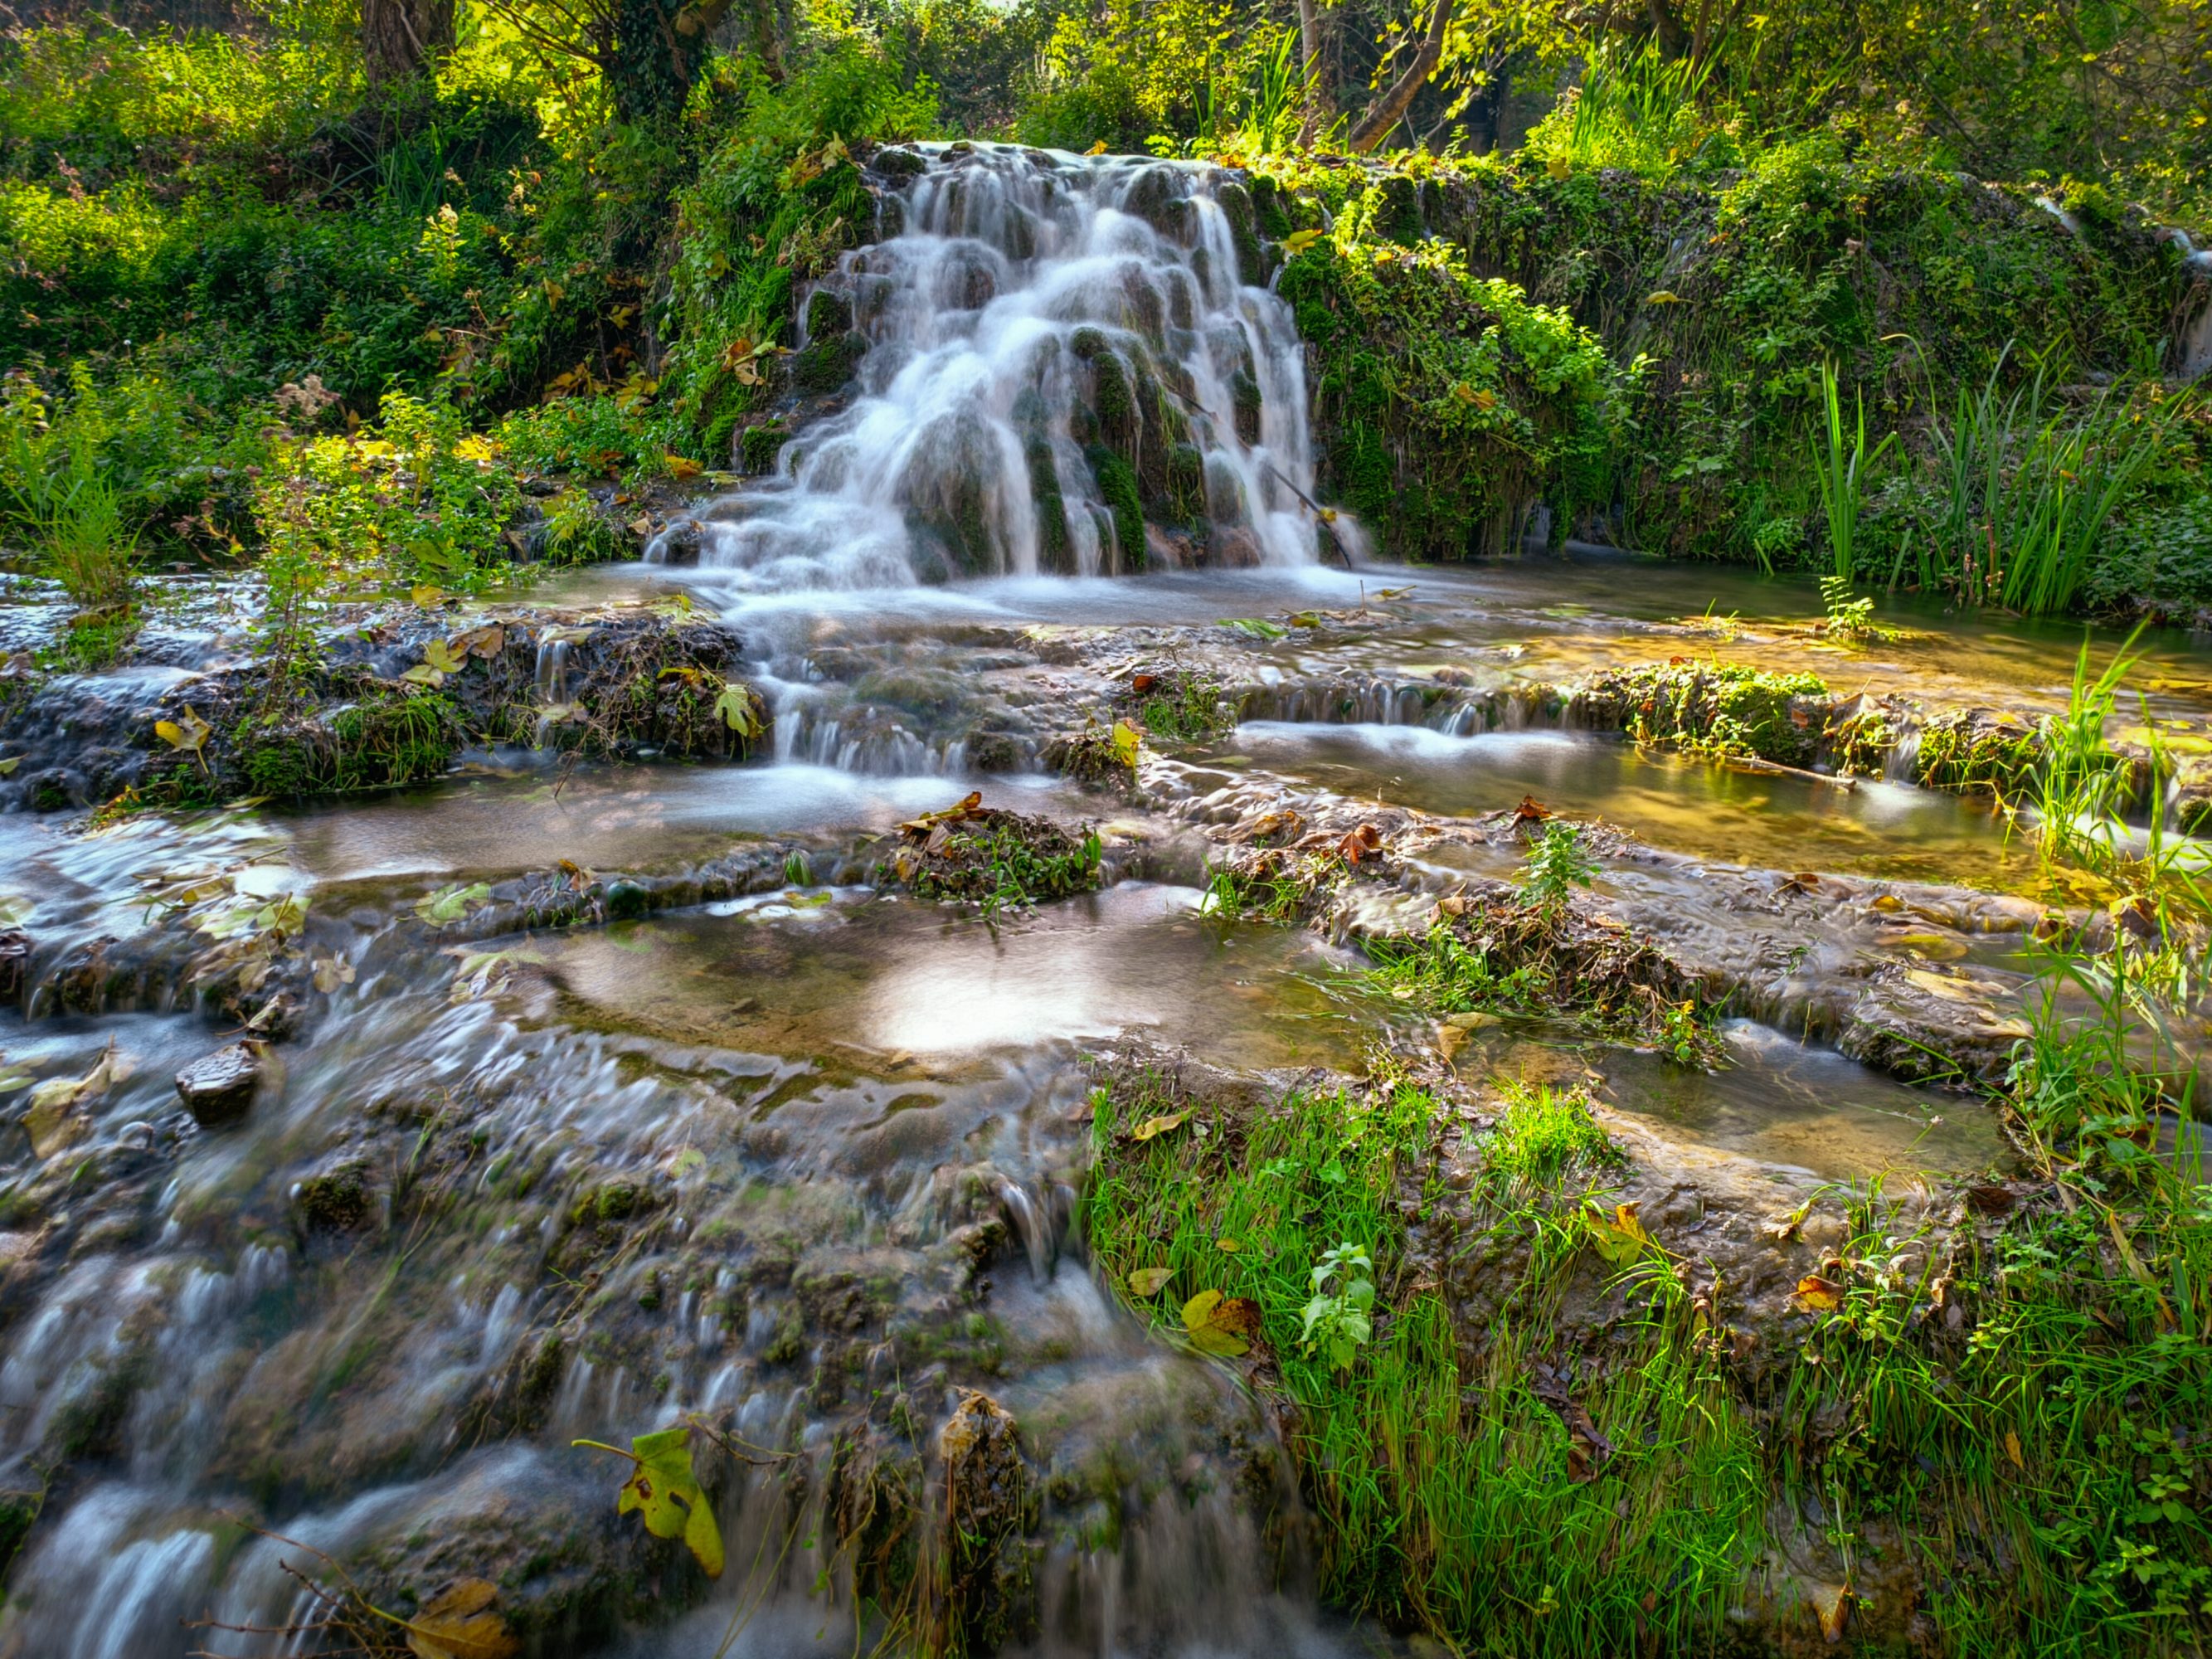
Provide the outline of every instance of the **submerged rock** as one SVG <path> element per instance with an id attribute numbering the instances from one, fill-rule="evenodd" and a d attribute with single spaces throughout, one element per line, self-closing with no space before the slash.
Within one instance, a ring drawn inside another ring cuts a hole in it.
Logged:
<path id="1" fill-rule="evenodd" d="M 200 1059 L 176 1075 L 175 1083 L 180 1098 L 202 1127 L 215 1127 L 236 1121 L 249 1111 L 265 1069 L 264 1044 L 250 1040 L 230 1044 Z"/>

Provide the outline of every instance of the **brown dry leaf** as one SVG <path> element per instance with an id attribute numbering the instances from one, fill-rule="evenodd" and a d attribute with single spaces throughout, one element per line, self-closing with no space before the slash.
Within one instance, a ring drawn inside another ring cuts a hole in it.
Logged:
<path id="1" fill-rule="evenodd" d="M 1174 1278 L 1174 1270 L 1167 1267 L 1151 1267 L 1133 1271 L 1128 1276 L 1127 1281 L 1132 1293 L 1142 1298 L 1157 1295 Z"/>
<path id="2" fill-rule="evenodd" d="M 1149 691 L 1158 682 L 1158 676 L 1151 673 L 1139 672 L 1133 676 L 1132 689 L 1134 693 L 1140 695 Z"/>
<path id="3" fill-rule="evenodd" d="M 1535 800 L 1531 795 L 1525 795 L 1514 811 L 1514 818 L 1516 823 L 1542 822 L 1553 816 L 1552 810 Z"/>
<path id="4" fill-rule="evenodd" d="M 1133 1126 L 1128 1132 L 1130 1139 L 1136 1141 L 1147 1141 L 1178 1128 L 1191 1117 L 1194 1109 L 1187 1108 L 1180 1111 L 1156 1116 Z"/>
<path id="5" fill-rule="evenodd" d="M 409 1650 L 421 1659 L 508 1659 L 520 1651 L 521 1644 L 490 1606 L 496 1597 L 496 1588 L 482 1578 L 464 1578 L 441 1592 L 406 1624 Z"/>
<path id="6" fill-rule="evenodd" d="M 1561 1415 L 1569 1433 L 1568 1470 L 1571 1483 L 1585 1484 L 1595 1479 L 1613 1454 L 1613 1444 L 1597 1428 L 1586 1410 L 1580 1403 L 1570 1403 Z"/>
<path id="7" fill-rule="evenodd" d="M 939 825 L 958 823 L 975 814 L 981 806 L 981 793 L 975 790 L 951 806 L 898 824 L 900 830 L 909 835 L 925 836 Z"/>
<path id="8" fill-rule="evenodd" d="M 1337 849 L 1348 862 L 1358 864 L 1363 857 L 1379 852 L 1382 842 L 1381 832 L 1371 823 L 1363 824 L 1343 837 Z"/>
<path id="9" fill-rule="evenodd" d="M 2006 1186 L 1978 1184 L 1968 1187 L 1966 1194 L 1969 1204 L 1976 1212 L 1990 1216 L 2002 1216 L 2010 1212 L 2017 1204 L 2016 1195 Z"/>
<path id="10" fill-rule="evenodd" d="M 1802 1307 L 1813 1311 L 1834 1312 L 1842 1306 L 1845 1287 L 1818 1274 L 1803 1276 L 1792 1297 Z"/>
<path id="11" fill-rule="evenodd" d="M 1832 1644 L 1840 1640 L 1845 1623 L 1849 1590 L 1848 1585 L 1808 1580 L 1805 1587 L 1824 1639 Z"/>

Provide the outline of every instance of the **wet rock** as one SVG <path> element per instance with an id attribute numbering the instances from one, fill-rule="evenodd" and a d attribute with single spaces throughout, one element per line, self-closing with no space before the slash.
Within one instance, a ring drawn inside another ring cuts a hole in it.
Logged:
<path id="1" fill-rule="evenodd" d="M 266 1067 L 263 1043 L 250 1040 L 234 1043 L 202 1058 L 176 1075 L 175 1083 L 179 1095 L 197 1121 L 205 1127 L 235 1122 L 249 1111 Z"/>
<path id="2" fill-rule="evenodd" d="M 302 1181 L 295 1190 L 292 1204 L 302 1226 L 310 1232 L 340 1233 L 359 1230 L 370 1219 L 372 1203 L 368 1167 L 357 1158 L 347 1158 Z"/>
<path id="3" fill-rule="evenodd" d="M 1017 1421 L 1002 1406 L 981 1391 L 963 1389 L 958 1406 L 938 1433 L 937 1449 L 944 1466 L 946 1498 L 947 1617 L 969 1651 L 989 1651 L 1027 1636 L 1035 1624 L 1034 1590 L 1024 1536 L 1034 1505 Z"/>
<path id="4" fill-rule="evenodd" d="M 696 519 L 687 518 L 672 522 L 657 539 L 655 548 L 661 562 L 673 567 L 691 567 L 699 564 L 706 532 Z"/>
<path id="5" fill-rule="evenodd" d="M 0 1004 L 14 1006 L 21 1003 L 27 989 L 32 942 L 30 936 L 20 929 L 0 930 Z"/>

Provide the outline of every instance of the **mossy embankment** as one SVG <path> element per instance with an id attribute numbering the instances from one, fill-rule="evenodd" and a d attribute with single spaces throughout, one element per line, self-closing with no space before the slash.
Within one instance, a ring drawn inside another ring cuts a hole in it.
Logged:
<path id="1" fill-rule="evenodd" d="M 1905 570 L 1927 485 L 1897 462 L 1927 446 L 1930 420 L 1996 373 L 2009 388 L 2040 374 L 2081 406 L 2104 387 L 2179 368 L 2184 327 L 2207 301 L 2202 273 L 2144 216 L 2081 185 L 2054 201 L 2041 188 L 1984 183 L 1905 156 L 1856 153 L 1830 134 L 1762 149 L 1739 167 L 1650 173 L 1562 164 L 1534 152 L 1462 161 L 1419 156 L 1368 169 L 1260 161 L 1261 219 L 1291 252 L 1279 279 L 1317 363 L 1315 402 L 1325 493 L 1360 515 L 1388 551 L 1435 560 L 1515 551 L 1543 503 L 1549 532 L 1681 556 L 1790 565 L 1829 563 L 1818 473 L 1822 365 L 1835 368 L 1845 415 L 1863 405 L 1870 434 L 1898 433 L 1903 447 L 1869 486 L 1854 574 L 1879 581 Z M 2142 568 L 2136 538 L 2203 498 L 2203 425 L 2176 429 L 2106 533 L 2087 592 L 2111 605 L 2148 582 L 2185 609 L 2208 573 L 2194 548 Z"/>
<path id="2" fill-rule="evenodd" d="M 2201 1273 L 2212 1259 L 2212 1232 L 2193 1212 L 2119 1200 L 2106 1208 L 2063 1177 L 1903 1193 L 1871 1186 L 1796 1194 L 1647 1164 L 1577 1095 L 1510 1085 L 1472 1090 L 1388 1070 L 1364 1084 L 1255 1095 L 1198 1075 L 1124 1067 L 1099 1089 L 1085 1228 L 1104 1277 L 1166 1337 L 1230 1356 L 1279 1422 L 1320 1527 L 1320 1583 L 1330 1601 L 1474 1653 L 1798 1652 L 1836 1641 L 1856 1653 L 2189 1652 L 2205 1638 L 2207 1464 L 2197 1422 L 2212 1372 Z"/>
<path id="3" fill-rule="evenodd" d="M 767 729 L 769 714 L 758 695 L 737 678 L 743 642 L 731 629 L 677 608 L 543 612 L 506 606 L 449 615 L 412 605 L 362 616 L 289 655 L 253 654 L 234 666 L 143 682 L 60 678 L 27 681 L 0 710 L 0 738 L 15 762 L 0 787 L 33 811 L 94 807 L 111 814 L 151 807 L 203 807 L 246 797 L 302 798 L 426 781 L 445 772 L 465 749 L 518 744 L 611 758 L 648 752 L 676 758 L 744 757 Z"/>

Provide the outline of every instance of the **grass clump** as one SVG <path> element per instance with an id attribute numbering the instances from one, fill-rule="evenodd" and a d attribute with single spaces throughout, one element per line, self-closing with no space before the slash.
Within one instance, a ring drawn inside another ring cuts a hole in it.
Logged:
<path id="1" fill-rule="evenodd" d="M 1760 1538 L 1757 1449 L 1741 1416 L 1729 1411 L 1717 1363 L 1695 1343 L 1689 1302 L 1664 1268 L 1639 1263 L 1623 1274 L 1643 1304 L 1601 1375 L 1581 1376 L 1553 1346 L 1548 1316 L 1592 1253 L 1582 1204 L 1611 1153 L 1580 1100 L 1536 1091 L 1511 1096 L 1473 1200 L 1449 1199 L 1435 1156 L 1449 1117 L 1433 1096 L 1402 1079 L 1380 1078 L 1364 1088 L 1294 1093 L 1248 1107 L 1192 1101 L 1150 1075 L 1122 1079 L 1094 1096 L 1097 1171 L 1083 1206 L 1085 1231 L 1103 1271 L 1170 1340 L 1187 1340 L 1197 1298 L 1255 1306 L 1243 1357 L 1256 1387 L 1283 1399 L 1289 1448 L 1320 1527 L 1320 1588 L 1333 1604 L 1473 1650 L 1524 1655 L 1632 1651 L 1652 1638 L 1677 1651 L 1714 1632 Z M 1455 1201 L 1469 1224 L 1464 1245 L 1510 1261 L 1485 1343 L 1473 1350 L 1441 1286 L 1414 1257 L 1414 1228 Z M 1206 1131 L 1139 1132 L 1180 1109 L 1201 1117 Z M 1135 1293 L 1150 1269 L 1172 1275 L 1151 1297 Z"/>
<path id="2" fill-rule="evenodd" d="M 1189 743 L 1200 742 L 1236 728 L 1236 709 L 1224 696 L 1221 684 L 1212 677 L 1177 666 L 1136 674 L 1127 702 L 1146 732 L 1152 738 Z"/>

